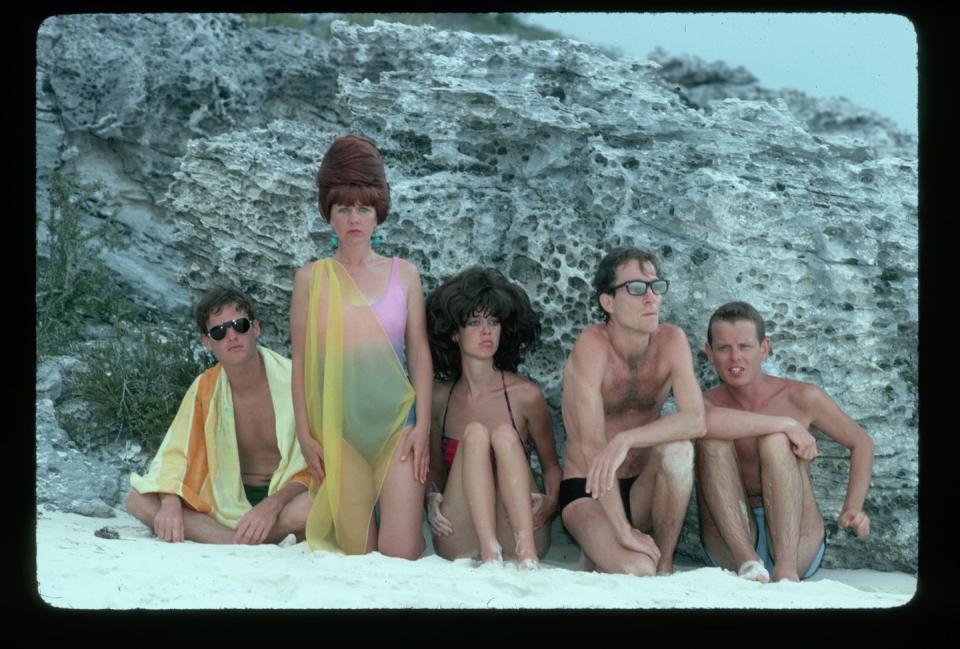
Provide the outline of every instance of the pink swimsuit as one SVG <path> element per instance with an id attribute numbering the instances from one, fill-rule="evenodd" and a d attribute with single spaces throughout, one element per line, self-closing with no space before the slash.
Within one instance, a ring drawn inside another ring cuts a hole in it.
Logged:
<path id="1" fill-rule="evenodd" d="M 405 348 L 405 328 L 407 317 L 407 294 L 399 277 L 399 257 L 393 257 L 390 278 L 385 292 L 378 300 L 370 305 L 377 319 L 383 327 L 402 365 L 406 367 Z"/>

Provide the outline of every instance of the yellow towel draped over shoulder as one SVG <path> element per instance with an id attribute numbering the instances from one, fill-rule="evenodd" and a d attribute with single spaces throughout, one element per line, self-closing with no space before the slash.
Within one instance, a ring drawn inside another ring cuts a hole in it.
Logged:
<path id="1" fill-rule="evenodd" d="M 199 512 L 209 513 L 221 524 L 233 528 L 252 507 L 246 498 L 242 482 L 230 384 L 219 362 L 196 378 L 184 397 L 172 424 L 145 475 L 131 474 L 131 486 L 141 493 L 169 493 L 179 495 L 187 506 Z M 264 347 L 257 346 L 263 360 L 274 410 L 277 442 L 281 460 L 270 481 L 267 495 L 272 495 L 293 479 L 309 487 L 311 479 L 297 441 L 291 389 L 291 361 Z"/>
<path id="2" fill-rule="evenodd" d="M 315 262 L 310 287 L 304 362 L 307 411 L 311 435 L 323 445 L 324 481 L 315 491 L 306 527 L 306 538 L 311 549 L 341 550 L 349 554 L 362 554 L 366 548 L 369 523 L 392 456 L 408 427 L 407 420 L 414 402 L 415 392 L 382 326 L 362 293 L 342 265 L 331 258 Z"/>

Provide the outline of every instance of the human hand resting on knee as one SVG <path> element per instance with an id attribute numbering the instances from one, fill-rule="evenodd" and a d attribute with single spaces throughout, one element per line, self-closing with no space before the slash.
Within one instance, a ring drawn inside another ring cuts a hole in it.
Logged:
<path id="1" fill-rule="evenodd" d="M 241 518 L 236 527 L 232 543 L 254 545 L 263 543 L 276 522 L 283 507 L 276 498 L 267 498 L 256 505 Z"/>
<path id="2" fill-rule="evenodd" d="M 547 523 L 550 517 L 555 511 L 557 503 L 557 499 L 538 492 L 531 493 L 532 506 L 533 528 L 538 529 Z"/>
<path id="3" fill-rule="evenodd" d="M 163 540 L 170 542 L 182 542 L 184 538 L 182 506 L 179 496 L 173 494 L 160 494 L 161 506 L 154 519 L 154 533 Z"/>
<path id="4" fill-rule="evenodd" d="M 631 527 L 628 527 L 623 530 L 617 532 L 617 540 L 623 546 L 629 549 L 646 554 L 651 558 L 654 563 L 658 563 L 660 559 L 661 553 L 654 540 L 651 536 Z"/>
<path id="5" fill-rule="evenodd" d="M 443 500 L 442 494 L 436 491 L 431 491 L 428 495 L 428 521 L 433 533 L 439 536 L 446 536 L 453 533 L 453 528 L 450 522 L 440 513 L 440 505 Z"/>
<path id="6" fill-rule="evenodd" d="M 616 479 L 616 472 L 624 461 L 629 449 L 624 435 L 617 435 L 610 440 L 602 451 L 594 457 L 587 475 L 586 490 L 595 499 L 600 498 L 607 491 L 613 489 Z"/>

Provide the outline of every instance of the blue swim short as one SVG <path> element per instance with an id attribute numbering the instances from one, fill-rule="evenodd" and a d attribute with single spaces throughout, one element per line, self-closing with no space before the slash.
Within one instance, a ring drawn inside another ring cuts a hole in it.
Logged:
<path id="1" fill-rule="evenodd" d="M 767 539 L 764 508 L 759 506 L 752 509 L 756 522 L 758 533 L 757 543 L 755 549 L 768 572 L 773 573 L 774 567 L 774 562 L 767 543 Z M 806 579 L 810 577 L 819 569 L 826 548 L 826 529 L 823 540 L 816 555 L 807 570 L 801 575 L 801 579 Z M 717 567 L 715 563 L 701 542 L 701 556 L 708 567 Z"/>

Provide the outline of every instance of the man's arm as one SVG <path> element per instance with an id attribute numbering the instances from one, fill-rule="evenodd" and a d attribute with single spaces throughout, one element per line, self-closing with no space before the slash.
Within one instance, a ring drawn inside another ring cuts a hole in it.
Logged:
<path id="1" fill-rule="evenodd" d="M 625 431 L 614 437 L 603 451 L 594 458 L 588 477 L 588 490 L 613 489 L 617 470 L 624 460 L 629 449 L 651 447 L 668 442 L 702 437 L 706 431 L 703 398 L 693 369 L 692 356 L 685 334 L 677 327 L 671 327 L 665 341 L 665 351 L 668 356 L 670 377 L 677 412 L 659 418 L 647 424 Z"/>
<path id="2" fill-rule="evenodd" d="M 849 528 L 862 538 L 870 533 L 870 518 L 862 509 L 871 478 L 874 453 L 874 443 L 867 433 L 851 418 L 819 387 L 807 384 L 801 394 L 803 405 L 812 416 L 812 424 L 831 438 L 851 450 L 851 463 L 846 496 L 839 520 L 839 526 Z"/>
<path id="3" fill-rule="evenodd" d="M 703 398 L 706 409 L 706 424 L 707 430 L 705 438 L 714 439 L 731 440 L 758 437 L 776 433 L 784 433 L 790 441 L 794 453 L 797 457 L 809 461 L 816 457 L 817 451 L 815 439 L 804 426 L 792 417 L 762 414 L 719 406 L 718 407 L 707 393 Z"/>

